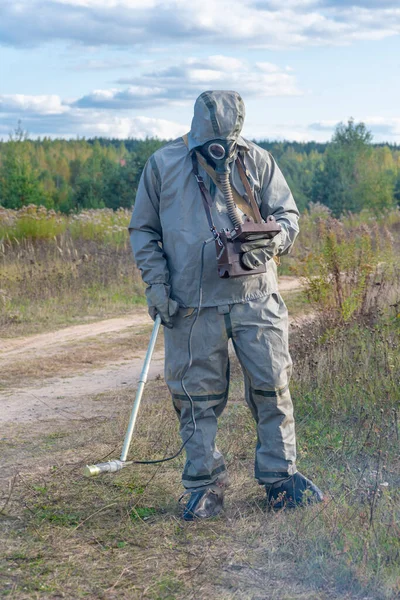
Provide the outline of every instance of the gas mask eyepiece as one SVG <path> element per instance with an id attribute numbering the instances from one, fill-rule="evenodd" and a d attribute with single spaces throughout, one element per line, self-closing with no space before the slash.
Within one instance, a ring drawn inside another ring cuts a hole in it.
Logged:
<path id="1" fill-rule="evenodd" d="M 229 165 L 234 158 L 237 143 L 221 139 L 208 142 L 199 148 L 200 153 L 206 158 L 206 160 L 214 166 L 217 173 L 229 173 L 230 169 Z"/>
<path id="2" fill-rule="evenodd" d="M 226 150 L 225 149 L 221 144 L 217 143 L 211 143 L 208 147 L 208 152 L 211 158 L 215 161 L 224 159 L 226 154 Z"/>

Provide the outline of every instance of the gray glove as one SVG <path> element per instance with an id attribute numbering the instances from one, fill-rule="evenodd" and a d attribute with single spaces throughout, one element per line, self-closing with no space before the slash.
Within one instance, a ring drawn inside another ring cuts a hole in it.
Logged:
<path id="1" fill-rule="evenodd" d="M 241 258 L 243 265 L 249 269 L 254 269 L 264 264 L 278 254 L 283 242 L 283 236 L 281 231 L 277 235 L 270 239 L 264 238 L 245 242 L 241 244 L 241 250 L 243 254 Z"/>
<path id="2" fill-rule="evenodd" d="M 177 314 L 179 307 L 178 303 L 169 297 L 170 291 L 170 286 L 163 284 L 153 284 L 146 289 L 146 296 L 149 309 L 148 312 L 152 319 L 155 320 L 157 314 L 159 314 L 162 322 L 166 327 L 171 328 L 173 327 L 173 321 L 172 317 Z"/>

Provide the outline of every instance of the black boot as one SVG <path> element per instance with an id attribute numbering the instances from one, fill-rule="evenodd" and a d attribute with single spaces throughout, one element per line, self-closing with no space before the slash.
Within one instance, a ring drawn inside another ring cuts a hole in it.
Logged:
<path id="1" fill-rule="evenodd" d="M 183 515 L 183 519 L 187 521 L 192 521 L 196 519 L 205 519 L 213 517 L 219 514 L 223 507 L 224 497 L 223 491 L 216 492 L 209 488 L 208 488 L 192 492 L 185 507 Z"/>
<path id="2" fill-rule="evenodd" d="M 277 510 L 285 508 L 294 508 L 311 504 L 322 502 L 324 498 L 322 491 L 301 473 L 297 472 L 287 479 L 270 485 L 266 485 L 267 502 L 270 509 Z"/>

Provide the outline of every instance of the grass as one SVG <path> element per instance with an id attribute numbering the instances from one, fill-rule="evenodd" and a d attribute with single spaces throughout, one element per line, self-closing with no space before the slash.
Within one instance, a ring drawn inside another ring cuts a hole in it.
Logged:
<path id="1" fill-rule="evenodd" d="M 153 600 L 220 599 L 270 599 L 305 600 L 358 599 L 389 600 L 400 595 L 400 534 L 399 388 L 400 362 L 399 343 L 400 321 L 392 310 L 380 318 L 348 325 L 328 331 L 316 322 L 292 335 L 292 350 L 296 367 L 292 387 L 297 419 L 300 469 L 315 480 L 327 494 L 326 504 L 295 512 L 273 514 L 265 512 L 262 489 L 253 481 L 254 423 L 242 399 L 243 391 L 240 368 L 234 361 L 230 402 L 220 421 L 218 445 L 225 454 L 232 481 L 225 512 L 220 519 L 198 523 L 182 523 L 177 502 L 183 458 L 156 467 L 138 466 L 107 477 L 85 480 L 80 473 L 84 463 L 118 455 L 134 390 L 129 389 L 107 395 L 107 401 L 115 408 L 112 419 L 78 421 L 42 440 L 20 428 L 18 435 L 24 439 L 26 463 L 3 494 L 3 567 L 4 598 L 140 598 Z M 173 452 L 178 444 L 177 422 L 165 384 L 156 380 L 147 387 L 132 447 L 132 457 L 160 457 Z M 2 443 L 4 456 L 14 453 L 16 440 Z M 36 465 L 47 463 L 50 467 L 38 470 Z"/>
<path id="2" fill-rule="evenodd" d="M 51 330 L 62 326 L 84 322 L 88 318 L 99 319 L 126 313 L 136 306 L 145 304 L 143 291 L 144 287 L 134 263 L 131 250 L 127 243 L 122 247 L 107 246 L 102 242 L 79 240 L 65 237 L 57 241 L 31 244 L 28 240 L 17 246 L 3 246 L 3 253 L 0 247 L 0 337 L 12 337 Z"/>
<path id="3" fill-rule="evenodd" d="M 68 215 L 49 210 L 44 207 L 31 204 L 17 210 L 5 209 L 0 206 L 0 241 L 17 244 L 27 240 L 33 242 L 54 240 L 68 232 L 73 239 L 88 240 L 100 242 L 114 246 L 124 246 L 126 242 L 126 232 L 130 219 L 131 211 L 122 208 L 115 211 L 108 209 L 84 210 L 79 213 Z"/>
<path id="4" fill-rule="evenodd" d="M 314 309 L 312 305 L 304 292 L 300 289 L 301 290 L 294 290 L 283 292 L 281 292 L 282 298 L 283 297 L 289 313 L 290 317 L 296 321 L 297 318 L 303 319 L 307 316 L 312 316 Z"/>
<path id="5" fill-rule="evenodd" d="M 38 298 L 30 302 L 25 297 L 18 300 L 11 300 L 3 306 L 2 321 L 2 327 L 0 327 L 0 337 L 9 338 L 42 333 L 65 327 L 123 315 L 138 307 L 146 305 L 144 296 L 133 291 L 136 287 L 134 283 L 121 286 L 119 291 L 116 290 L 116 285 L 111 283 L 107 288 L 103 288 L 96 291 L 89 289 L 79 289 L 79 295 L 70 291 L 65 291 L 59 296 L 42 300 Z"/>
<path id="6" fill-rule="evenodd" d="M 67 216 L 32 205 L 17 211 L 0 209 L 0 337 L 12 337 L 45 331 L 72 324 L 84 322 L 88 318 L 99 319 L 126 313 L 138 304 L 145 304 L 143 292 L 144 287 L 134 263 L 127 230 L 130 214 L 128 210 L 110 210 L 84 211 L 76 215 Z"/>

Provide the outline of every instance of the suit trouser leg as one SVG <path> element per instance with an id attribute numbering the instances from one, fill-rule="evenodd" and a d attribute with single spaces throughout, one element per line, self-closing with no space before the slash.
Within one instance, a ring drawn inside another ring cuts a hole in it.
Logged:
<path id="1" fill-rule="evenodd" d="M 191 404 L 183 389 L 181 379 L 189 360 L 188 347 L 189 332 L 196 313 L 193 309 L 181 309 L 175 318 L 173 329 L 164 329 L 165 347 L 165 379 L 171 393 L 174 406 L 179 418 L 182 441 L 188 441 L 185 447 L 187 458 L 182 477 L 184 487 L 191 490 L 218 482 L 228 481 L 224 460 L 215 443 L 218 416 L 222 413 L 228 399 L 229 373 L 228 340 L 223 316 L 219 312 L 217 307 L 202 308 L 192 333 L 192 347 L 193 363 L 184 378 L 184 384 L 193 401 L 196 426 L 196 432 L 191 436 L 193 428 Z"/>
<path id="2" fill-rule="evenodd" d="M 246 400 L 256 421 L 257 431 L 257 443 L 255 463 L 255 476 L 261 484 L 270 484 L 296 473 L 296 446 L 293 408 L 289 388 L 292 364 L 288 348 L 288 317 L 286 307 L 279 293 L 274 293 L 259 300 L 246 303 L 233 305 L 230 312 L 231 334 L 235 350 L 244 372 Z"/>

